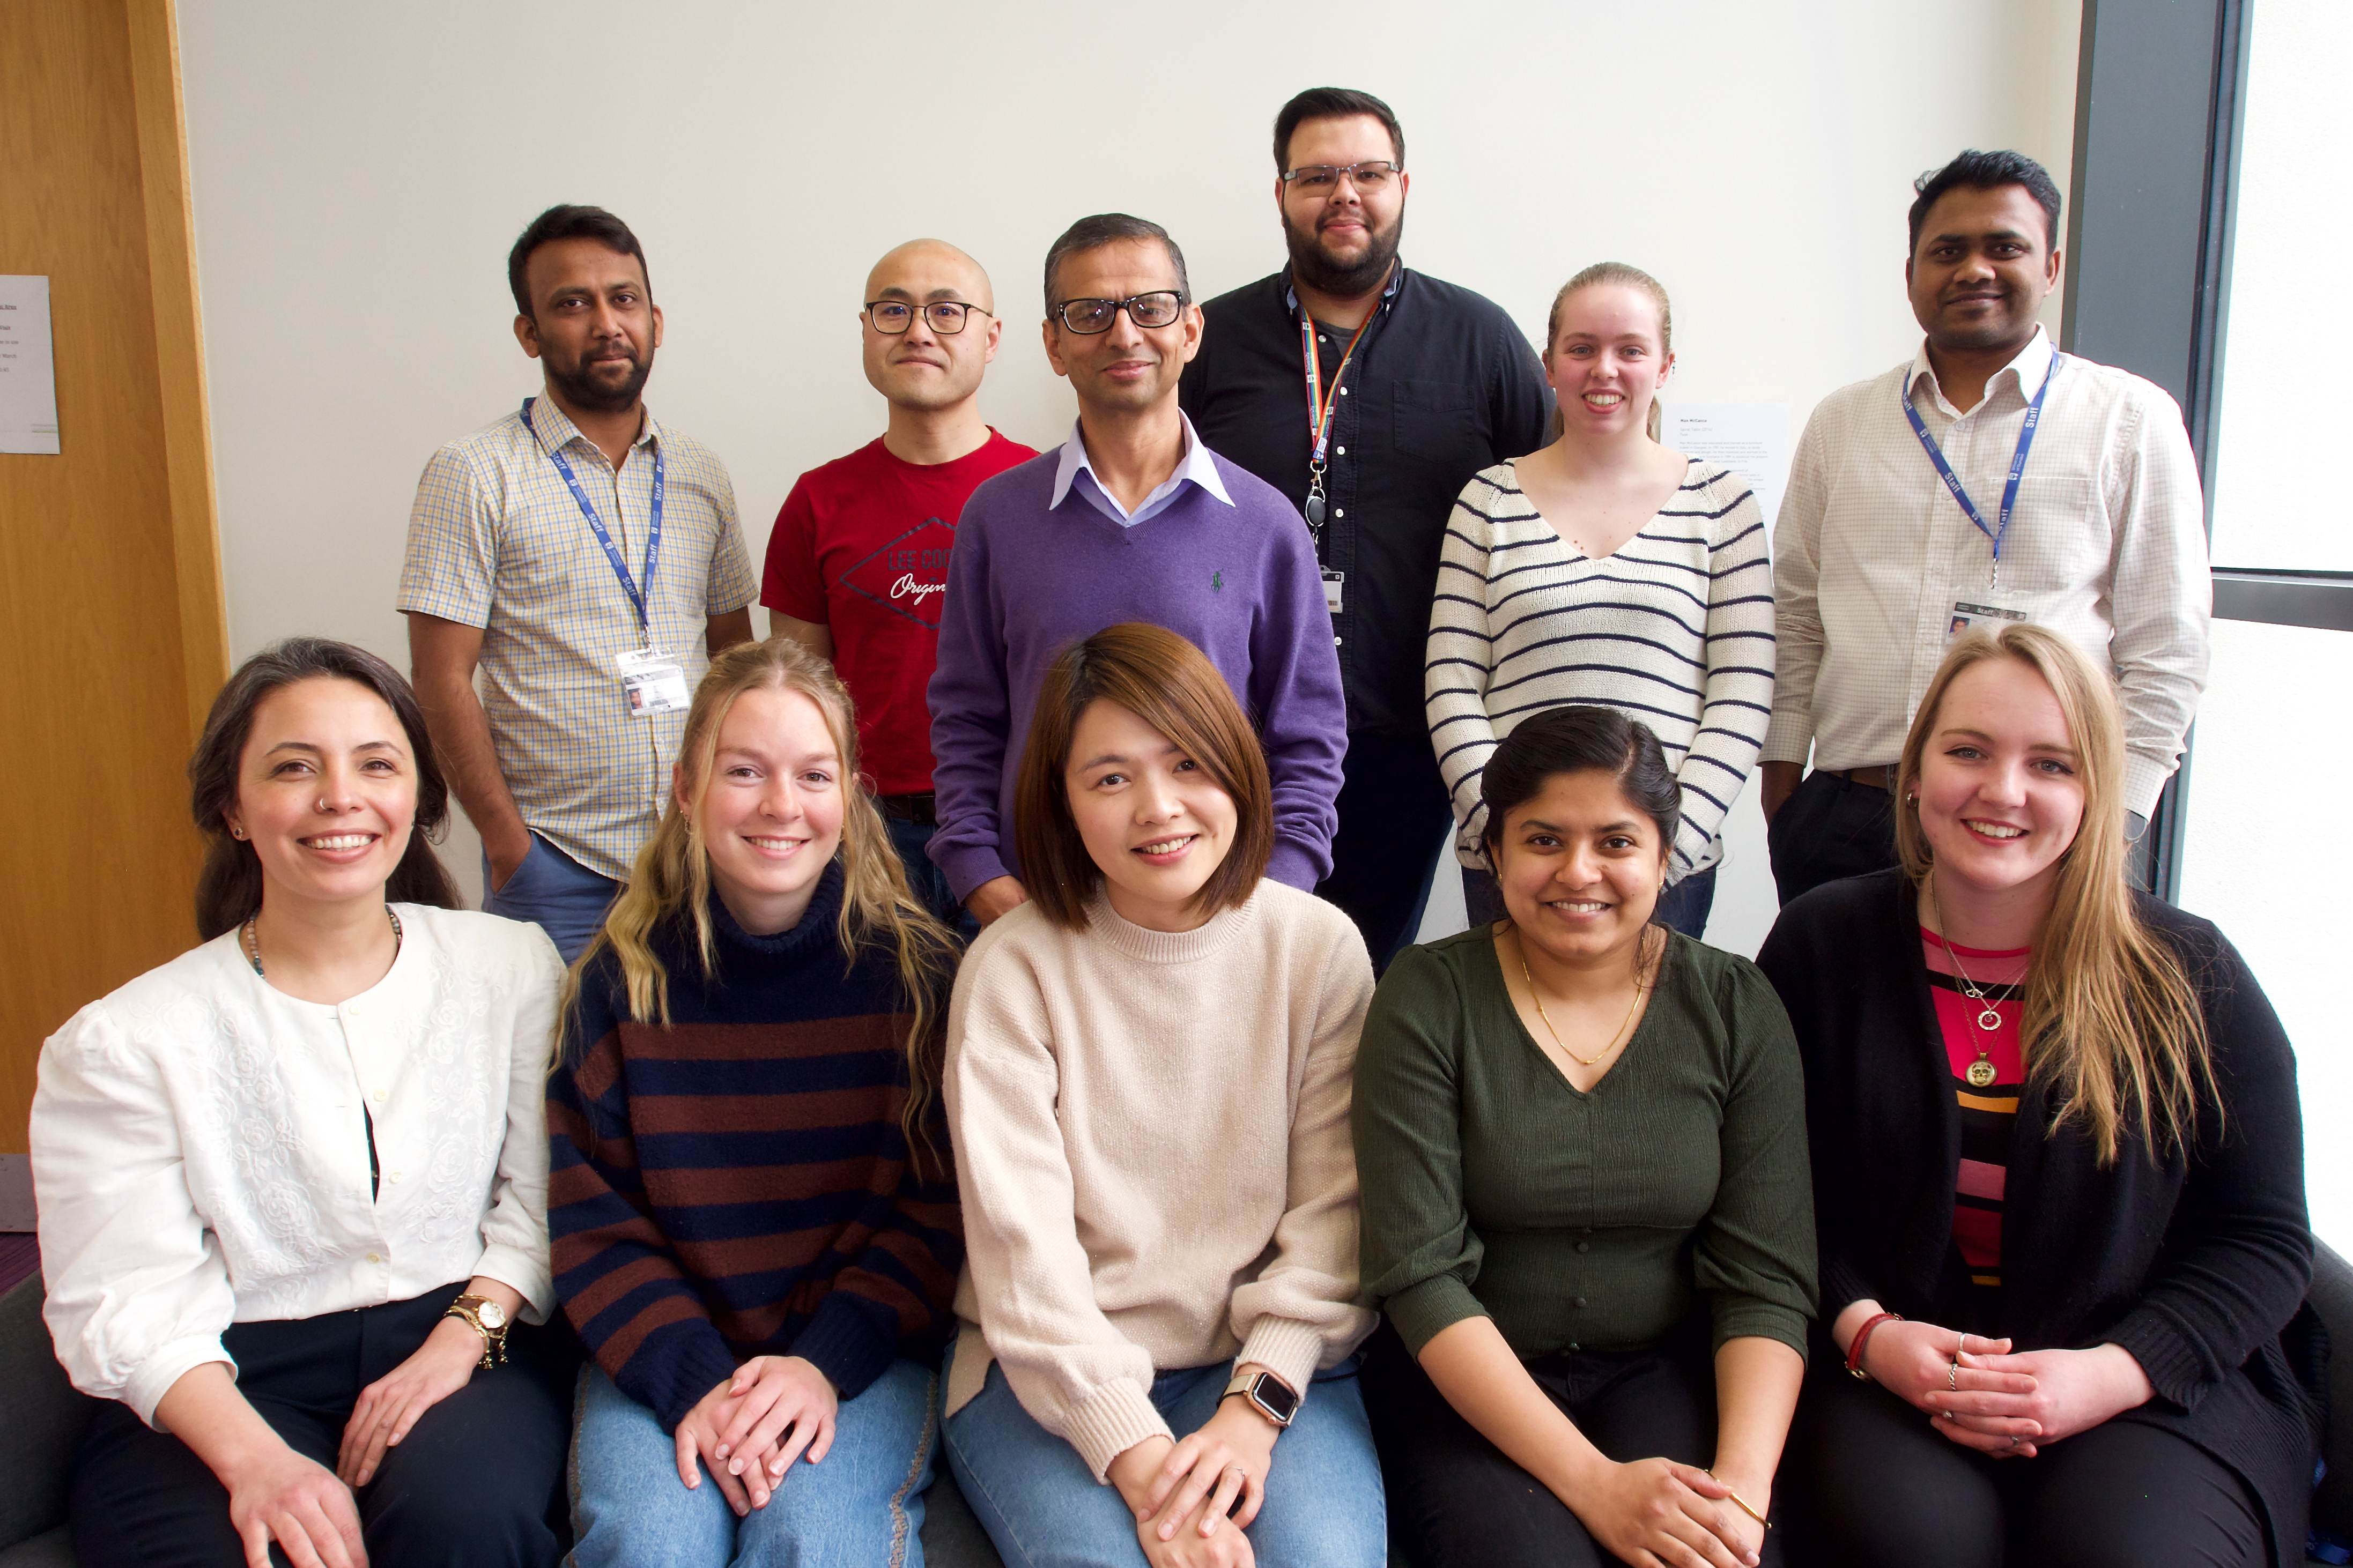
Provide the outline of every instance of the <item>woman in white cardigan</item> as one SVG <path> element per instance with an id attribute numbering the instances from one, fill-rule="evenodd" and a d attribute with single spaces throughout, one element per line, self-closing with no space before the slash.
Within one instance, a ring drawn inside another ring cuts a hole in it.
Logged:
<path id="1" fill-rule="evenodd" d="M 82 1391 L 108 1400 L 78 1460 L 70 1522 L 82 1564 L 258 1565 L 274 1545 L 298 1568 L 387 1562 L 552 1565 L 558 1545 L 548 1522 L 570 1426 L 565 1357 L 536 1330 L 553 1302 L 545 1226 L 547 1147 L 542 1099 L 562 964 L 538 928 L 463 911 L 426 837 L 445 821 L 448 799 L 416 699 L 396 670 L 359 648 L 307 637 L 278 645 L 243 665 L 217 698 L 190 768 L 196 823 L 210 842 L 196 900 L 202 945 L 80 1010 L 44 1047 L 31 1120 L 32 1161 L 47 1291 L 45 1313 L 61 1363 Z"/>
<path id="2" fill-rule="evenodd" d="M 1268 774 L 1257 737 L 1219 672 L 1191 643 L 1156 626 L 1113 626 L 1063 652 L 1043 682 L 1018 783 L 1015 828 L 1030 901 L 989 926 L 967 954 L 951 1005 L 944 1079 L 968 1243 L 943 1427 L 951 1467 L 1008 1566 L 1251 1564 L 1377 1568 L 1386 1558 L 1384 1495 L 1352 1354 L 1375 1321 L 1359 1303 L 1356 1176 L 1348 1123 L 1351 1073 L 1373 975 L 1355 925 L 1332 905 L 1263 878 L 1273 833 Z"/>
<path id="3" fill-rule="evenodd" d="M 1770 711 L 1775 667 L 1774 616 L 1765 522 L 1750 487 L 1729 469 L 1662 447 L 1656 395 L 1673 366 L 1670 303 L 1658 281 L 1635 268 L 1609 261 L 1583 269 L 1558 292 L 1550 312 L 1544 363 L 1558 404 L 1558 437 L 1536 453 L 1482 470 L 1461 491 L 1445 533 L 1428 646 L 1424 689 L 1432 742 L 1454 805 L 1469 912 L 1475 925 L 1505 914 L 1483 851 L 1480 779 L 1488 757 L 1518 723 L 1535 713 L 1573 703 L 1611 708 L 1648 726 L 1664 746 L 1684 801 L 1657 918 L 1694 939 L 1704 934 L 1722 850 L 1721 823 L 1754 768 Z"/>

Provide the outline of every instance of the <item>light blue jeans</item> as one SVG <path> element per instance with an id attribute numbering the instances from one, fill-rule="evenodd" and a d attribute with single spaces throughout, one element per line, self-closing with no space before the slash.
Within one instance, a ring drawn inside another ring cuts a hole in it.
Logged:
<path id="1" fill-rule="evenodd" d="M 1146 1568 L 1134 1519 L 1116 1488 L 1097 1482 L 1072 1446 L 1040 1426 L 1021 1406 L 1000 1366 L 992 1364 L 983 1391 L 943 1424 L 949 1465 L 972 1509 L 1009 1568 Z M 1247 1531 L 1259 1568 L 1383 1568 L 1388 1553 L 1384 1486 L 1352 1359 L 1316 1376 L 1296 1419 L 1276 1442 L 1263 1507 Z M 1179 1436 L 1198 1429 L 1213 1415 L 1232 1370 L 1229 1363 L 1156 1374 L 1149 1397 Z"/>
<path id="2" fill-rule="evenodd" d="M 839 1407 L 832 1447 L 819 1464 L 797 1459 L 765 1507 L 739 1521 L 709 1475 L 691 1491 L 679 1479 L 673 1439 L 650 1409 L 626 1395 L 593 1363 L 581 1373 L 569 1489 L 577 1543 L 567 1563 L 578 1568 L 827 1568 L 837 1563 L 878 1568 L 922 1568 L 923 1495 L 934 1478 L 939 1379 L 931 1368 L 900 1358 L 863 1392 Z"/>
<path id="3" fill-rule="evenodd" d="M 484 854 L 482 911 L 522 921 L 538 923 L 548 935 L 567 964 L 575 960 L 601 927 L 609 906 L 621 889 L 621 884 L 583 867 L 534 832 L 525 857 L 502 887 L 492 889 L 491 866 Z"/>

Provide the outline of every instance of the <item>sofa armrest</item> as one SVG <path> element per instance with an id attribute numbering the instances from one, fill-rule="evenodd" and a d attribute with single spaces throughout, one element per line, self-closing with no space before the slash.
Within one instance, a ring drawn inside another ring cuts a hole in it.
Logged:
<path id="1" fill-rule="evenodd" d="M 75 1391 L 56 1358 L 50 1335 L 40 1315 L 46 1290 L 37 1272 L 0 1296 L 0 1389 L 6 1389 L 7 1418 L 0 1423 L 0 1549 L 10 1548 L 65 1522 L 71 1469 L 79 1447 L 100 1403 Z"/>

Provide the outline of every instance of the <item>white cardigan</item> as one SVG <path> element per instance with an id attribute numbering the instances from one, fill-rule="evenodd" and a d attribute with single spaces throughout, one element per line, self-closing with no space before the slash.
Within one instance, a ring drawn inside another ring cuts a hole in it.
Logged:
<path id="1" fill-rule="evenodd" d="M 543 1094 L 563 963 L 540 928 L 486 915 L 398 904 L 405 940 L 382 982 L 337 1007 L 280 994 L 254 973 L 232 931 L 84 1007 L 45 1044 L 30 1119 L 32 1163 L 47 1296 L 44 1313 L 62 1364 L 83 1393 L 125 1401 L 153 1425 L 156 1404 L 183 1373 L 207 1362 L 229 1362 L 219 1337 L 231 1321 L 300 1319 L 397 1300 L 480 1274 L 514 1287 L 538 1322 L 553 1305 L 545 1216 L 548 1160 Z M 372 1202 L 365 1110 L 373 1120 L 382 1184 Z"/>

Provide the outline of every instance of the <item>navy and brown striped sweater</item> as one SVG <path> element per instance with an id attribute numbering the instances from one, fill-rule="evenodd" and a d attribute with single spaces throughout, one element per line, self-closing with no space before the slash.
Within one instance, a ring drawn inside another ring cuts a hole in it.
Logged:
<path id="1" fill-rule="evenodd" d="M 620 966 L 607 949 L 588 967 L 565 1036 L 565 1063 L 549 1080 L 550 1225 L 556 1291 L 589 1350 L 622 1391 L 652 1409 L 668 1430 L 746 1358 L 790 1352 L 810 1361 L 850 1400 L 902 1353 L 930 1354 L 944 1341 L 964 1243 L 952 1177 L 917 1170 L 898 1121 L 909 1086 L 903 1043 L 911 1023 L 892 953 L 870 950 L 848 965 L 835 932 L 844 879 L 837 859 L 796 929 L 772 937 L 748 936 L 713 899 L 717 978 L 706 984 L 690 928 L 658 931 L 652 943 L 668 968 L 671 1026 L 629 1021 Z"/>

